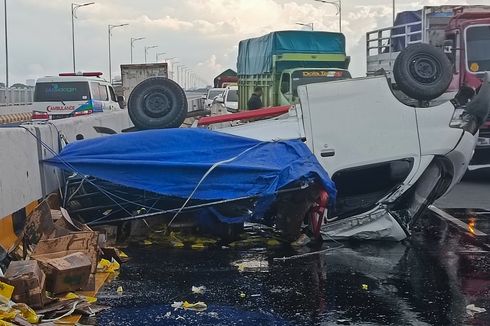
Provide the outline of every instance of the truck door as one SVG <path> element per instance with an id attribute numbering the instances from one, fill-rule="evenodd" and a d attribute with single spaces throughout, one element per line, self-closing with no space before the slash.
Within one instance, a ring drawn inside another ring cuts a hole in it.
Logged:
<path id="1" fill-rule="evenodd" d="M 310 84 L 298 88 L 304 119 L 304 124 L 308 145 L 322 165 L 336 183 L 338 191 L 337 210 L 338 215 L 350 214 L 373 205 L 415 174 L 420 158 L 420 150 L 416 119 L 415 109 L 404 105 L 395 98 L 390 89 L 385 77 L 375 77 L 324 83 Z"/>

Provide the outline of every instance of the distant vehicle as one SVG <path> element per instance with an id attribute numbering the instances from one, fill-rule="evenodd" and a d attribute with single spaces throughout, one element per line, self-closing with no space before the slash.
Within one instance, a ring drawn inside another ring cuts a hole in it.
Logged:
<path id="1" fill-rule="evenodd" d="M 248 100 L 257 86 L 262 87 L 262 101 L 265 107 L 285 105 L 298 103 L 299 99 L 297 87 L 302 85 L 352 78 L 347 70 L 350 62 L 350 57 L 345 54 L 345 37 L 342 33 L 301 31 L 277 31 L 257 38 L 253 38 L 240 41 L 239 45 L 237 65 L 238 69 L 239 103 L 239 109 L 246 109 Z"/>
<path id="2" fill-rule="evenodd" d="M 214 87 L 217 88 L 224 88 L 228 86 L 237 85 L 238 79 L 237 73 L 233 70 L 231 69 L 227 69 L 219 75 L 214 78 Z"/>
<path id="3" fill-rule="evenodd" d="M 216 101 L 222 103 L 225 107 L 228 112 L 238 112 L 238 86 L 228 86 L 222 94 L 216 98 Z"/>
<path id="4" fill-rule="evenodd" d="M 211 88 L 210 90 L 209 88 L 207 95 L 205 95 L 204 102 L 204 107 L 207 108 L 211 106 L 215 98 L 220 95 L 225 91 L 225 88 Z"/>
<path id="5" fill-rule="evenodd" d="M 36 83 L 35 87 L 33 105 L 34 109 L 33 120 L 48 119 L 57 119 L 89 114 L 93 113 L 120 109 L 120 105 L 111 84 L 107 81 L 101 78 L 102 73 L 98 72 L 88 72 L 84 73 L 62 73 L 57 76 L 39 78 Z"/>

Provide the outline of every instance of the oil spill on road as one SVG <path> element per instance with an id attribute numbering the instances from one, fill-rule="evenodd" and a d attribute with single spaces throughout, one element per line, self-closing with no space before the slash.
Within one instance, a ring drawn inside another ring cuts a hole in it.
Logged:
<path id="1" fill-rule="evenodd" d="M 154 246 L 129 248 L 127 252 L 133 258 L 124 267 L 119 277 L 99 294 L 99 303 L 110 305 L 111 309 L 97 316 L 97 322 L 101 325 L 251 325 L 462 325 L 485 325 L 490 318 L 490 258 L 488 252 L 472 244 L 453 230 L 439 226 L 436 232 L 415 233 L 411 240 L 403 243 L 375 242 L 345 242 L 342 247 L 323 254 L 285 261 L 277 261 L 272 258 L 297 254 L 291 248 L 219 249 L 192 250 L 188 249 L 170 249 Z M 185 300 L 190 302 L 203 301 L 209 306 L 205 312 L 174 310 L 171 306 L 172 302 Z M 487 310 L 472 317 L 465 310 L 469 303 Z M 193 294 L 190 288 L 203 285 L 207 288 L 205 294 Z M 339 246 L 331 242 L 313 250 Z M 120 285 L 124 290 L 121 296 L 115 292 Z"/>

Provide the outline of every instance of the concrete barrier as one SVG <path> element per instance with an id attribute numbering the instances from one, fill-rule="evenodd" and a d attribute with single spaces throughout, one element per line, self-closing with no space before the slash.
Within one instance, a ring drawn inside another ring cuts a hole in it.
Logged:
<path id="1" fill-rule="evenodd" d="M 5 253 L 9 251 L 16 242 L 23 228 L 26 216 L 34 209 L 39 200 L 62 187 L 61 173 L 58 169 L 45 165 L 42 161 L 53 156 L 49 149 L 57 153 L 62 147 L 61 137 L 69 142 L 74 142 L 78 138 L 82 137 L 85 139 L 106 136 L 96 132 L 93 126 L 107 127 L 119 132 L 132 126 L 127 110 L 113 111 L 66 119 L 53 120 L 46 124 L 26 124 L 21 127 L 9 126 L 0 126 L 0 147 L 2 160 L 0 162 L 0 262 Z M 189 111 L 197 110 L 202 108 L 202 99 L 192 97 L 189 101 Z M 48 150 L 42 143 L 49 147 Z"/>
<path id="2" fill-rule="evenodd" d="M 47 124 L 32 124 L 21 127 L 0 127 L 0 145 L 2 156 L 0 163 L 0 259 L 2 251 L 8 251 L 16 240 L 26 216 L 38 201 L 59 188 L 62 183 L 60 171 L 42 163 L 42 160 L 52 157 L 53 153 L 42 145 L 41 141 L 56 153 L 61 149 L 61 135 L 69 142 L 75 142 L 77 137 L 90 138 L 104 136 L 95 131 L 94 126 L 108 127 L 118 132 L 132 126 L 126 110 L 117 111 L 95 114 L 87 116 L 51 121 Z"/>

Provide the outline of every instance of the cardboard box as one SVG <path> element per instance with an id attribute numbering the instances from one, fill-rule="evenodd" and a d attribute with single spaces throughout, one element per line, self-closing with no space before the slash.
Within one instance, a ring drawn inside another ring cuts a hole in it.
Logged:
<path id="1" fill-rule="evenodd" d="M 9 266 L 5 274 L 5 279 L 8 284 L 14 286 L 14 290 L 12 298 L 13 301 L 19 303 L 24 303 L 33 308 L 41 308 L 46 303 L 45 288 L 46 275 L 41 269 L 37 261 L 30 260 L 28 261 L 12 261 Z"/>
<path id="2" fill-rule="evenodd" d="M 32 253 L 31 258 L 38 260 L 39 256 L 49 255 L 49 258 L 60 258 L 72 253 L 81 252 L 85 253 L 89 258 L 91 262 L 91 273 L 95 273 L 98 261 L 99 250 L 98 249 L 98 233 L 93 231 L 82 231 L 78 232 L 73 232 L 67 235 L 53 238 L 40 240 Z"/>
<path id="3" fill-rule="evenodd" d="M 46 286 L 47 290 L 56 294 L 66 292 L 80 290 L 86 288 L 91 274 L 91 262 L 88 256 L 84 253 L 80 252 L 75 252 L 62 257 L 52 257 L 55 255 L 48 254 L 37 256 L 35 259 L 39 261 L 43 270 L 47 275 Z"/>

